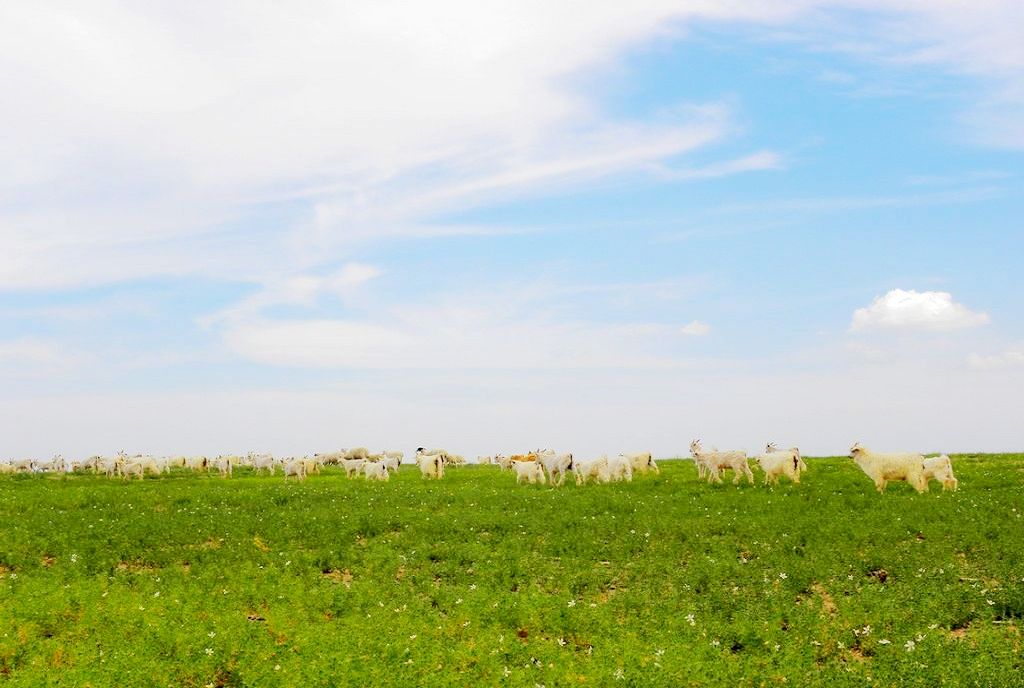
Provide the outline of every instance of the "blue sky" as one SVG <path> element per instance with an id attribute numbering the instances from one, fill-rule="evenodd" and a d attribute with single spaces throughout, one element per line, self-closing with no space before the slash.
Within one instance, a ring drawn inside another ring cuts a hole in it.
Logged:
<path id="1" fill-rule="evenodd" d="M 635 449 L 682 454 L 691 439 L 754 451 L 771 439 L 817 453 L 842 453 L 855 441 L 884 448 L 947 451 L 1020 449 L 1018 394 L 1024 379 L 1024 298 L 1019 265 L 1024 252 L 1024 14 L 1013 2 L 807 1 L 763 3 L 643 2 L 629 4 L 438 3 L 414 10 L 383 3 L 310 4 L 246 10 L 214 2 L 200 9 L 126 8 L 115 3 L 9 3 L 0 10 L 0 124 L 7 133 L 0 152 L 0 455 L 86 454 L 127 449 L 159 453 L 261 450 L 302 453 L 358 444 L 402 449 L 441 444 L 470 455 L 549 445 L 587 455 Z"/>

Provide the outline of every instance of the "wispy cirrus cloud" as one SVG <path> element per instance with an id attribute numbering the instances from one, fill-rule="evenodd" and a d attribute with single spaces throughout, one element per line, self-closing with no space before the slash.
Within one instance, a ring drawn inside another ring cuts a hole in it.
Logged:
<path id="1" fill-rule="evenodd" d="M 200 10 L 132 7 L 96 0 L 87 3 L 5 4 L 0 9 L 0 67 L 3 71 L 0 129 L 19 132 L 0 141 L 0 289 L 41 289 L 170 275 L 263 275 L 275 269 L 267 254 L 292 262 L 293 272 L 346 257 L 352 242 L 381 236 L 420 237 L 459 229 L 438 221 L 438 214 L 524 193 L 547 193 L 621 174 L 651 174 L 679 182 L 781 168 L 783 155 L 763 148 L 696 166 L 678 158 L 730 139 L 733 127 L 719 105 L 681 108 L 657 121 L 627 121 L 607 115 L 573 78 L 606 67 L 634 47 L 657 40 L 680 39 L 695 21 L 730 26 L 891 64 L 935 66 L 979 79 L 983 96 L 974 112 L 965 113 L 992 142 L 1019 146 L 1024 64 L 1018 30 L 1021 7 L 1001 0 L 974 3 L 861 0 L 722 3 L 658 0 L 636 3 L 592 2 L 583 13 L 573 5 L 435 3 L 429 8 L 361 3 L 308 2 L 295 7 L 240 11 L 228 3 L 208 3 Z M 239 229 L 254 248 L 239 251 Z M 851 11 L 866 21 L 847 22 Z"/>

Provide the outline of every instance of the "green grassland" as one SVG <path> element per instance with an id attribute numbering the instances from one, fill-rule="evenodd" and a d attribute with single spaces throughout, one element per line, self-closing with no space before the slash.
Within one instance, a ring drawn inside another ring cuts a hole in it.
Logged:
<path id="1" fill-rule="evenodd" d="M 882 496 L 849 459 L 811 459 L 802 485 L 711 486 L 698 482 L 691 461 L 663 461 L 661 476 L 638 477 L 632 484 L 550 487 L 516 486 L 511 475 L 483 465 L 449 470 L 443 482 L 426 482 L 408 465 L 388 484 L 345 479 L 336 468 L 297 485 L 239 470 L 231 480 L 185 472 L 128 483 L 90 476 L 11 476 L 0 480 L 0 684 L 16 686 L 464 686 L 773 686 L 1024 686 L 1020 631 L 1024 602 L 1024 455 L 953 456 L 961 490 L 920 495 L 897 483 Z"/>

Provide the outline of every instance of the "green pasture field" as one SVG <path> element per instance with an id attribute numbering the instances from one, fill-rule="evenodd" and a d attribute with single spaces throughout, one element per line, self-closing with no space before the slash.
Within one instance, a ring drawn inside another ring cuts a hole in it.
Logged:
<path id="1" fill-rule="evenodd" d="M 961 490 L 945 494 L 937 483 L 923 496 L 899 482 L 881 496 L 849 458 L 811 459 L 803 483 L 769 489 L 760 484 L 712 486 L 699 482 L 690 461 L 661 461 L 661 476 L 640 476 L 630 484 L 551 487 L 516 486 L 512 476 L 488 465 L 449 469 L 443 482 L 424 482 L 412 466 L 387 484 L 348 480 L 336 468 L 297 484 L 240 470 L 229 480 L 186 472 L 128 483 L 89 476 L 3 476 L 0 485 L 0 686 L 58 686 L 1015 686 L 1024 685 L 1021 633 L 1024 593 L 1024 455 L 952 456 Z"/>

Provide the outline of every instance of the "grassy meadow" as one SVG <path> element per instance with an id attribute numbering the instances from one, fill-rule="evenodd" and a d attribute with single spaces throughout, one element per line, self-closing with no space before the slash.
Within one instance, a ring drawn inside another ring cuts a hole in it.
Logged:
<path id="1" fill-rule="evenodd" d="M 809 459 L 803 484 L 775 487 L 743 486 L 700 484 L 690 461 L 661 461 L 662 475 L 639 477 L 631 484 L 551 487 L 520 486 L 495 467 L 450 468 L 443 482 L 424 482 L 410 465 L 388 484 L 346 480 L 337 468 L 297 485 L 239 470 L 231 480 L 185 472 L 128 483 L 88 475 L 0 477 L 0 684 L 15 686 L 703 686 L 1024 686 L 1021 623 L 1024 607 L 1024 455 L 952 456 L 961 491 L 920 495 L 898 483 L 883 496 L 849 459 Z"/>

